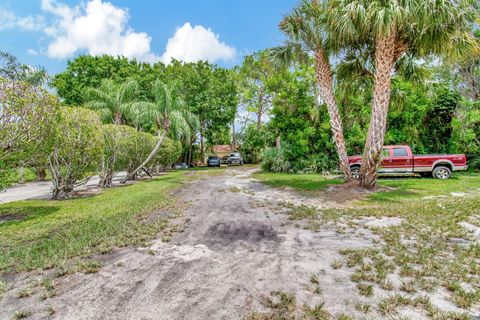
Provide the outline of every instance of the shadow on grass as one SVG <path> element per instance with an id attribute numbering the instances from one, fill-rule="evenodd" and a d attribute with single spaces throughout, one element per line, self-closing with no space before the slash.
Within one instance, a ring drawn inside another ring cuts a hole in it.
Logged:
<path id="1" fill-rule="evenodd" d="M 0 228 L 8 226 L 17 225 L 22 223 L 27 220 L 40 219 L 53 213 L 58 211 L 61 208 L 57 206 L 23 206 L 19 207 L 18 205 L 6 205 L 0 207 Z"/>

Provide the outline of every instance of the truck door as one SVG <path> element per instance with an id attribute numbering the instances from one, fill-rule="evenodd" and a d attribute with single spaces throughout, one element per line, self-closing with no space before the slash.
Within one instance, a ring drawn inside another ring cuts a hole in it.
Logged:
<path id="1" fill-rule="evenodd" d="M 392 172 L 391 165 L 391 160 L 390 149 L 388 148 L 383 148 L 382 151 L 381 156 L 382 154 L 382 159 L 380 168 L 377 170 L 379 173 Z"/>
<path id="2" fill-rule="evenodd" d="M 413 170 L 413 166 L 412 157 L 410 156 L 408 151 L 406 147 L 395 147 L 391 149 L 391 164 L 390 162 L 391 167 L 394 171 L 395 172 L 412 172 Z"/>

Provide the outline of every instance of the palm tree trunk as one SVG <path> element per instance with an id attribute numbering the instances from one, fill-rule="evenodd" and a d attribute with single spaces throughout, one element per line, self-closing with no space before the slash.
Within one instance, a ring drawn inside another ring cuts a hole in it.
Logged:
<path id="1" fill-rule="evenodd" d="M 342 123 L 336 102 L 333 90 L 333 78 L 329 63 L 328 62 L 324 52 L 318 52 L 315 54 L 316 68 L 316 74 L 320 93 L 322 100 L 326 103 L 329 116 L 331 129 L 337 152 L 339 159 L 339 163 L 340 169 L 343 173 L 345 181 L 348 181 L 352 179 L 344 137 Z"/>
<path id="2" fill-rule="evenodd" d="M 377 178 L 377 170 L 381 162 L 381 152 L 384 144 L 384 140 L 386 129 L 386 123 L 391 93 L 391 83 L 392 71 L 399 54 L 395 44 L 396 32 L 391 32 L 388 36 L 377 38 L 375 45 L 375 74 L 371 118 L 366 142 L 363 155 L 360 176 L 360 186 L 370 189 L 375 187 Z"/>
<path id="3" fill-rule="evenodd" d="M 167 134 L 168 130 L 168 128 L 164 128 L 164 129 L 156 144 L 154 148 L 145 161 L 134 170 L 127 175 L 120 183 L 124 183 L 134 177 L 138 171 L 145 167 L 152 159 L 157 153 L 161 146 Z"/>
<path id="4" fill-rule="evenodd" d="M 120 112 L 116 111 L 114 114 L 114 124 L 120 125 L 121 123 L 122 125 L 122 116 Z"/>

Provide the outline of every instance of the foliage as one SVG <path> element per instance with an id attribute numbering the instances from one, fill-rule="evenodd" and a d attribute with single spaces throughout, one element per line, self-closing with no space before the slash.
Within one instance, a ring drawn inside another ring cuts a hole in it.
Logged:
<path id="1" fill-rule="evenodd" d="M 237 110 L 237 88 L 233 71 L 221 68 L 208 62 L 184 63 L 177 61 L 173 61 L 167 68 L 166 74 L 168 79 L 172 79 L 178 82 L 178 86 L 183 89 L 178 92 L 181 98 L 184 102 L 186 108 L 198 117 L 200 125 L 201 160 L 203 161 L 205 149 L 205 138 L 209 145 L 221 144 L 225 142 L 225 134 L 229 134 L 228 128 L 233 121 Z"/>
<path id="2" fill-rule="evenodd" d="M 128 167 L 130 160 L 136 156 L 135 153 L 137 151 L 134 146 L 137 141 L 137 137 L 139 134 L 134 128 L 124 125 L 106 124 L 101 127 L 103 135 L 103 140 L 104 142 L 99 174 L 101 178 L 99 185 L 102 187 L 112 187 L 112 180 L 115 173 Z"/>
<path id="3" fill-rule="evenodd" d="M 271 132 L 266 129 L 267 128 L 261 127 L 259 130 L 256 123 L 249 123 L 245 129 L 240 138 L 240 146 L 239 151 L 241 151 L 243 158 L 246 163 L 258 163 L 261 159 L 261 154 L 266 145 L 272 144 L 273 138 Z"/>
<path id="4" fill-rule="evenodd" d="M 82 108 L 71 108 L 63 107 L 60 112 L 60 122 L 56 134 L 54 147 L 49 159 L 50 170 L 52 175 L 53 189 L 53 199 L 60 199 L 70 197 L 73 193 L 74 187 L 78 181 L 86 177 L 92 172 L 96 172 L 102 154 L 103 142 L 103 136 L 98 115 L 93 111 Z"/>
<path id="5" fill-rule="evenodd" d="M 126 122 L 126 116 L 134 99 L 137 97 L 138 85 L 136 81 L 130 80 L 118 85 L 111 80 L 107 79 L 103 80 L 100 88 L 88 88 L 85 93 L 87 98 L 85 105 L 88 108 L 98 111 L 104 123 L 110 123 L 121 124 Z"/>
<path id="6" fill-rule="evenodd" d="M 33 67 L 20 63 L 16 57 L 6 52 L 0 52 L 0 78 L 6 79 L 10 81 L 19 81 L 27 83 L 34 86 L 40 86 L 46 83 L 49 77 L 44 67 Z"/>
<path id="7" fill-rule="evenodd" d="M 462 153 L 466 153 L 469 164 L 471 169 L 480 169 L 480 100 L 473 103 L 469 101 L 464 101 L 463 105 L 457 109 L 455 117 L 452 122 L 452 136 L 450 148 L 450 152 Z"/>
<path id="8" fill-rule="evenodd" d="M 39 87 L 23 82 L 0 79 L 0 188 L 6 187 L 12 173 L 12 169 L 19 166 L 43 167 L 47 164 L 49 155 L 52 149 L 55 138 L 55 128 L 58 123 L 58 109 L 59 103 L 56 97 Z"/>
<path id="9" fill-rule="evenodd" d="M 56 89 L 58 94 L 67 105 L 83 105 L 86 101 L 85 91 L 89 88 L 99 88 L 104 80 L 110 79 L 117 84 L 121 84 L 128 80 L 134 80 L 138 82 L 139 86 L 139 100 L 153 97 L 149 95 L 150 89 L 150 84 L 159 79 L 161 80 L 165 78 L 165 66 L 160 62 L 153 64 L 139 62 L 134 59 L 130 60 L 124 57 L 115 57 L 107 55 L 98 56 L 82 55 L 68 62 L 66 70 L 54 76 L 52 84 Z"/>
<path id="10" fill-rule="evenodd" d="M 284 154 L 283 148 L 268 148 L 264 150 L 262 156 L 262 160 L 261 164 L 262 170 L 266 171 L 279 172 L 292 172 L 292 165 L 289 163 Z"/>
<path id="11" fill-rule="evenodd" d="M 178 160 L 182 152 L 182 147 L 180 141 L 173 140 L 167 137 L 166 137 L 161 146 L 155 158 L 154 159 L 154 163 L 158 164 L 161 168 L 167 168 Z"/>
<path id="12" fill-rule="evenodd" d="M 149 133 L 136 131 L 138 132 L 132 132 L 132 136 L 130 136 L 127 147 L 127 156 L 128 162 L 125 168 L 127 171 L 130 178 L 128 179 L 136 180 L 136 172 L 134 173 L 135 169 L 141 166 L 142 164 L 149 155 L 156 145 L 157 139 L 156 137 Z M 146 164 L 150 164 L 150 160 L 149 162 Z"/>

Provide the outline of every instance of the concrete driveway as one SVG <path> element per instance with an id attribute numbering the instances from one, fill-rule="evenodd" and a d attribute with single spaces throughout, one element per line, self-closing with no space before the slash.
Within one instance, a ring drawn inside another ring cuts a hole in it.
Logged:
<path id="1" fill-rule="evenodd" d="M 35 199 L 48 199 L 51 197 L 52 187 L 52 181 L 44 181 L 42 182 L 29 182 L 25 184 L 21 185 L 17 185 L 6 190 L 0 193 L 0 204 L 5 203 L 16 201 Z M 92 189 L 96 188 L 99 182 L 99 176 L 94 176 L 84 184 L 80 186 L 75 189 L 77 191 L 83 191 Z M 114 184 L 118 184 L 120 180 L 126 176 L 126 172 L 121 172 L 116 175 L 114 179 Z"/>

